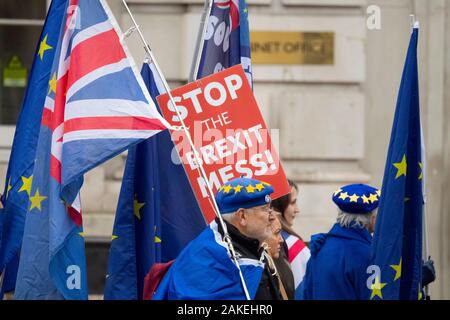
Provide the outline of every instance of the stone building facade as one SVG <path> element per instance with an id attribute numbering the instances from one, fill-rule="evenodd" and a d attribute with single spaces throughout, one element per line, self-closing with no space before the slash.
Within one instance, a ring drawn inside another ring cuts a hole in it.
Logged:
<path id="1" fill-rule="evenodd" d="M 253 65 L 255 95 L 267 123 L 272 128 L 279 129 L 278 141 L 282 163 L 288 176 L 298 183 L 300 190 L 299 197 L 300 215 L 294 228 L 307 240 L 315 233 L 328 231 L 334 221 L 337 211 L 331 200 L 331 193 L 341 185 L 358 182 L 381 186 L 398 89 L 410 34 L 409 14 L 414 14 L 421 26 L 419 40 L 419 65 L 421 112 L 427 153 L 427 202 L 426 209 L 429 251 L 435 262 L 439 279 L 431 288 L 432 298 L 450 299 L 450 199 L 445 195 L 450 186 L 450 92 L 450 33 L 450 0 L 248 0 L 250 31 L 269 31 L 334 32 L 334 60 L 332 65 Z M 172 89 L 186 83 L 190 69 L 203 4 L 202 0 L 127 0 Z M 95 256 L 104 253 L 110 238 L 126 155 L 122 155 L 87 174 L 82 193 L 87 244 L 98 249 L 91 254 L 93 259 L 104 266 L 105 261 Z M 4 180 L 14 127 L 0 124 L 0 184 L 4 186 Z M 120 0 L 107 0 L 124 31 L 129 28 L 131 22 Z M 144 51 L 137 35 L 133 35 L 126 40 L 138 66 L 144 57 Z M 374 27 L 371 21 L 379 8 L 379 25 Z"/>

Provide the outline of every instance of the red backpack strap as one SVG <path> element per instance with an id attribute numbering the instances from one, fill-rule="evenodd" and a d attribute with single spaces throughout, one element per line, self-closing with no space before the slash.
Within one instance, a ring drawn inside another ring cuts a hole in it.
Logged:
<path id="1" fill-rule="evenodd" d="M 147 274 L 144 279 L 143 300 L 151 300 L 156 290 L 163 278 L 166 273 L 175 260 L 175 259 L 165 263 L 154 263 L 150 270 Z"/>

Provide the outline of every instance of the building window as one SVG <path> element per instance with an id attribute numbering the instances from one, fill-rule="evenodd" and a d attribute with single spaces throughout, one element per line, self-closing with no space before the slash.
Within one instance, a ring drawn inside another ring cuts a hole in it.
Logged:
<path id="1" fill-rule="evenodd" d="M 46 0 L 0 0 L 0 18 L 7 19 L 35 19 L 39 20 L 45 18 L 47 6 Z"/>
<path id="2" fill-rule="evenodd" d="M 47 0 L 0 0 L 0 78 L 0 125 L 14 125 L 16 123 L 21 106 L 32 65 L 36 48 L 45 18 L 47 7 Z"/>

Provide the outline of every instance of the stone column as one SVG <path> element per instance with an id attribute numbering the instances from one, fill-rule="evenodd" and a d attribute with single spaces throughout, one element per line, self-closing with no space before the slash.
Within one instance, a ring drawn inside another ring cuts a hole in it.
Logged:
<path id="1" fill-rule="evenodd" d="M 441 269 L 441 273 L 438 275 L 441 283 L 441 298 L 446 299 L 450 299 L 450 210 L 450 198 L 448 195 L 450 188 L 450 89 L 449 91 L 450 85 L 450 1 L 447 0 L 445 4 L 446 5 L 445 28 L 445 54 L 444 97 L 445 110 L 443 115 L 444 129 L 443 135 L 444 139 L 443 144 L 443 174 L 444 180 L 443 187 L 442 208 L 441 212 L 442 218 L 442 229 Z"/>

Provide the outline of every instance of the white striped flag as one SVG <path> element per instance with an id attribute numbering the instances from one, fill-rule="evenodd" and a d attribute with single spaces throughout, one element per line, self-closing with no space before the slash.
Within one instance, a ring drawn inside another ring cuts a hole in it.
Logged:
<path id="1" fill-rule="evenodd" d="M 285 241 L 288 248 L 288 258 L 294 277 L 294 281 L 296 293 L 296 296 L 298 296 L 300 286 L 303 280 L 304 276 L 306 272 L 306 267 L 309 259 L 311 255 L 309 249 L 301 239 L 294 235 L 289 234 L 285 231 L 282 231 L 282 236 Z"/>

